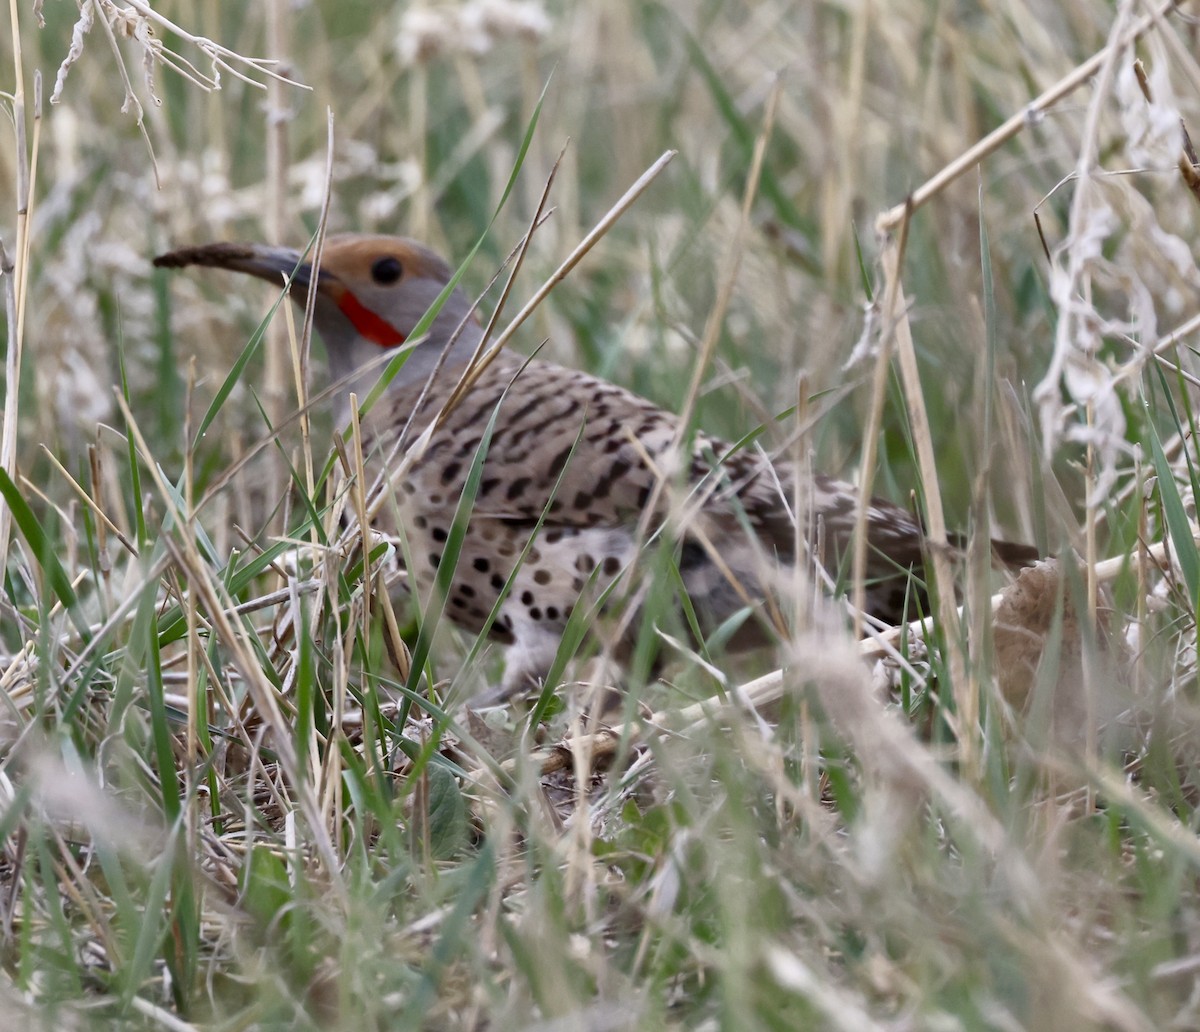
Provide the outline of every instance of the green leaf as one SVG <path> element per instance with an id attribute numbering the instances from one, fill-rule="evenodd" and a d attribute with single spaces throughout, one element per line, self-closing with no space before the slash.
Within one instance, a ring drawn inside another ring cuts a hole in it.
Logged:
<path id="1" fill-rule="evenodd" d="M 281 304 L 288 297 L 295 269 L 271 309 L 260 323 L 232 366 L 215 395 L 197 428 L 195 441 L 191 443 L 192 448 L 202 438 L 239 381 L 245 368 L 263 340 L 267 328 Z M 301 264 L 308 253 L 307 249 L 300 259 Z"/>
<path id="2" fill-rule="evenodd" d="M 1175 482 L 1173 471 L 1165 455 L 1157 432 L 1152 423 L 1148 421 L 1154 466 L 1157 474 L 1159 492 L 1164 516 L 1173 546 L 1172 550 L 1181 570 L 1194 612 L 1200 599 L 1200 561 L 1183 502 Z"/>
<path id="3" fill-rule="evenodd" d="M 427 769 L 429 791 L 427 817 L 430 854 L 436 859 L 448 859 L 458 852 L 466 839 L 467 827 L 467 811 L 457 780 L 449 771 L 440 766 L 430 765 Z"/>
<path id="4" fill-rule="evenodd" d="M 265 926 L 269 925 L 280 911 L 291 902 L 292 892 L 284 862 L 272 849 L 264 845 L 257 845 L 251 850 L 245 869 L 243 902 L 246 909 Z"/>
<path id="5" fill-rule="evenodd" d="M 63 604 L 84 641 L 91 640 L 86 620 L 79 609 L 78 600 L 67 574 L 57 557 L 57 549 L 18 489 L 6 472 L 0 468 L 0 492 L 12 513 L 14 522 L 46 576 L 50 589 Z"/>
<path id="6" fill-rule="evenodd" d="M 170 721 L 165 703 L 164 689 L 156 621 L 156 598 L 153 592 L 148 591 L 143 594 L 135 620 L 133 635 L 146 646 L 147 662 L 143 671 L 151 716 L 151 724 L 155 747 L 161 796 L 166 816 L 172 823 L 178 819 L 183 808 L 182 791 L 175 759 Z"/>
<path id="7" fill-rule="evenodd" d="M 421 980 L 412 993 L 406 1009 L 406 1018 L 418 1024 L 438 995 L 438 989 L 443 971 L 456 955 L 461 953 L 466 937 L 473 934 L 471 919 L 496 879 L 497 859 L 491 846 L 485 843 L 475 861 L 463 872 L 465 876 L 458 888 L 454 902 L 439 924 L 440 934 L 423 966 Z"/>
<path id="8" fill-rule="evenodd" d="M 145 547 L 148 539 L 145 523 L 145 515 L 140 501 L 142 497 L 141 485 L 136 446 L 132 434 L 126 434 L 126 444 L 130 475 L 131 494 L 138 502 L 132 507 L 136 529 L 136 538 L 139 548 Z M 124 340 L 122 336 L 118 340 L 118 360 L 122 394 L 126 404 L 132 407 L 126 368 L 124 349 Z"/>

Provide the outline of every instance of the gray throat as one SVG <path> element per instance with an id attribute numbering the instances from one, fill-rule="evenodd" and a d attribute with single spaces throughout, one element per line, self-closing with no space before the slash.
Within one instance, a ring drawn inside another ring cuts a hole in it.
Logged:
<path id="1" fill-rule="evenodd" d="M 458 325 L 443 327 L 439 318 L 424 339 L 414 344 L 382 351 L 379 346 L 355 334 L 350 341 L 342 340 L 332 343 L 325 332 L 321 333 L 327 352 L 332 379 L 336 381 L 349 377 L 340 389 L 334 401 L 335 426 L 342 429 L 350 423 L 350 395 L 355 394 L 360 406 L 389 365 L 389 361 L 407 348 L 409 355 L 389 384 L 388 391 L 394 392 L 421 387 L 435 372 L 439 378 L 448 375 L 455 376 L 474 354 L 482 336 L 482 328 L 472 320 L 465 325 L 460 335 L 448 349 L 440 342 L 448 339 Z"/>

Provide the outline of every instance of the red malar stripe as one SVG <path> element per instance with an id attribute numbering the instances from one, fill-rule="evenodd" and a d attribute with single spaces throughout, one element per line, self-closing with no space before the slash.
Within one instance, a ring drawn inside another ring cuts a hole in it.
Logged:
<path id="1" fill-rule="evenodd" d="M 389 347 L 404 343 L 405 337 L 389 323 L 362 305 L 350 291 L 346 290 L 338 300 L 338 306 L 364 338 L 383 347 Z"/>

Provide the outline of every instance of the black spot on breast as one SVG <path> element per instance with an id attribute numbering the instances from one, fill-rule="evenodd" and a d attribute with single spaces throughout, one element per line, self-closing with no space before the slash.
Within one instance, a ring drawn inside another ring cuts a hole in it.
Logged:
<path id="1" fill-rule="evenodd" d="M 535 582 L 540 585 L 548 585 L 552 579 L 551 573 L 545 569 L 537 569 L 534 573 L 533 578 Z"/>
<path id="2" fill-rule="evenodd" d="M 443 484 L 447 485 L 453 482 L 458 476 L 461 470 L 461 463 L 455 461 L 451 461 L 443 468 L 440 479 Z"/>
<path id="3" fill-rule="evenodd" d="M 584 573 L 588 573 L 595 568 L 596 563 L 594 558 L 590 554 L 583 553 L 578 555 L 575 561 L 575 568 Z"/>
<path id="4" fill-rule="evenodd" d="M 545 611 L 545 616 L 548 621 L 556 622 L 559 620 L 560 614 L 558 608 L 553 606 L 548 606 Z"/>
<path id="5" fill-rule="evenodd" d="M 441 527 L 434 527 L 431 531 L 431 536 L 433 540 L 439 543 L 442 543 L 446 541 L 448 536 L 447 531 Z"/>
<path id="6" fill-rule="evenodd" d="M 477 595 L 475 590 L 470 584 L 463 583 L 458 586 L 458 592 L 465 598 L 473 598 Z"/>
<path id="7" fill-rule="evenodd" d="M 428 521 L 426 517 L 422 515 L 418 515 L 414 517 L 414 525 L 419 529 L 423 530 L 428 526 Z"/>
<path id="8" fill-rule="evenodd" d="M 440 563 L 442 558 L 440 553 L 430 553 L 428 557 L 429 562 L 432 567 L 437 568 Z"/>
<path id="9" fill-rule="evenodd" d="M 506 582 L 504 577 L 497 573 L 492 575 L 490 582 L 492 588 L 498 592 L 502 590 Z"/>
<path id="10" fill-rule="evenodd" d="M 510 483 L 505 493 L 506 500 L 514 500 L 523 495 L 530 483 L 530 478 L 526 477 L 518 477 Z"/>
<path id="11" fill-rule="evenodd" d="M 529 609 L 529 617 L 535 621 L 541 621 L 543 617 L 543 613 L 539 607 L 534 606 Z"/>
<path id="12" fill-rule="evenodd" d="M 502 480 L 497 477 L 488 477 L 481 481 L 478 493 L 480 497 L 486 497 Z"/>
<path id="13" fill-rule="evenodd" d="M 534 602 L 534 596 L 532 592 L 528 590 L 526 590 L 521 593 L 520 599 L 521 603 L 526 606 L 531 606 Z"/>
<path id="14" fill-rule="evenodd" d="M 503 644 L 509 644 L 513 643 L 515 639 L 511 629 L 507 626 L 502 625 L 499 621 L 495 621 L 487 629 L 487 633 L 489 637 Z M 481 619 L 486 619 L 486 614 L 482 615 Z"/>
<path id="15" fill-rule="evenodd" d="M 605 575 L 612 576 L 616 575 L 621 569 L 621 563 L 619 558 L 614 556 L 610 556 L 603 559 L 602 571 Z"/>
<path id="16" fill-rule="evenodd" d="M 693 570 L 700 566 L 708 563 L 709 559 L 703 547 L 695 541 L 686 541 L 682 546 L 679 564 L 679 568 L 681 572 Z"/>
<path id="17" fill-rule="evenodd" d="M 476 557 L 473 561 L 472 565 L 475 570 L 481 573 L 487 573 L 490 568 L 489 560 L 485 557 Z"/>
<path id="18" fill-rule="evenodd" d="M 581 490 L 577 492 L 572 502 L 572 508 L 579 510 L 586 510 L 593 500 L 593 496 L 589 492 Z"/>

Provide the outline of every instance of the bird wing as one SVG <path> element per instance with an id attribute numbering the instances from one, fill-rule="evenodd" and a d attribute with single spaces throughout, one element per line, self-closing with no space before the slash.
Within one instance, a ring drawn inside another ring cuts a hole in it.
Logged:
<path id="1" fill-rule="evenodd" d="M 545 531 L 634 526 L 654 498 L 656 523 L 680 497 L 679 484 L 691 493 L 693 517 L 718 548 L 733 535 L 744 541 L 747 524 L 764 547 L 786 562 L 795 558 L 797 504 L 806 539 L 823 544 L 822 563 L 835 572 L 843 563 L 857 518 L 857 491 L 851 484 L 818 474 L 798 482 L 790 467 L 750 448 L 734 450 L 727 442 L 696 431 L 682 470 L 676 447 L 678 418 L 633 393 L 589 374 L 505 353 L 484 372 L 467 397 L 448 414 L 403 488 L 452 511 L 493 414 L 498 409 L 472 511 L 472 519 L 531 527 L 544 516 Z M 922 563 L 925 534 L 906 509 L 873 498 L 865 518 L 869 544 L 868 579 L 891 582 L 887 589 L 903 601 L 905 571 Z M 390 432 L 367 435 L 368 443 L 388 437 L 408 419 L 420 391 L 411 389 L 393 394 L 371 414 L 377 431 L 381 423 Z M 419 431 L 445 403 L 458 377 L 445 373 L 430 386 L 413 426 Z M 670 486 L 655 494 L 662 479 Z M 868 607 L 891 611 L 891 604 Z"/>
<path id="2" fill-rule="evenodd" d="M 635 394 L 588 374 L 541 362 L 530 362 L 513 381 L 511 364 L 487 372 L 472 396 L 449 418 L 447 439 L 432 459 L 445 475 L 445 462 L 470 463 L 492 409 L 500 405 L 473 511 L 474 516 L 529 523 L 545 514 L 549 524 L 576 528 L 635 524 L 650 503 L 660 480 L 696 488 L 708 497 L 703 509 L 705 517 L 732 516 L 740 505 L 753 525 L 785 521 L 789 543 L 792 525 L 779 480 L 766 457 L 750 451 L 733 453 L 727 442 L 696 432 L 682 470 L 676 449 L 678 418 Z M 664 516 L 671 492 L 661 491 L 654 515 Z"/>

